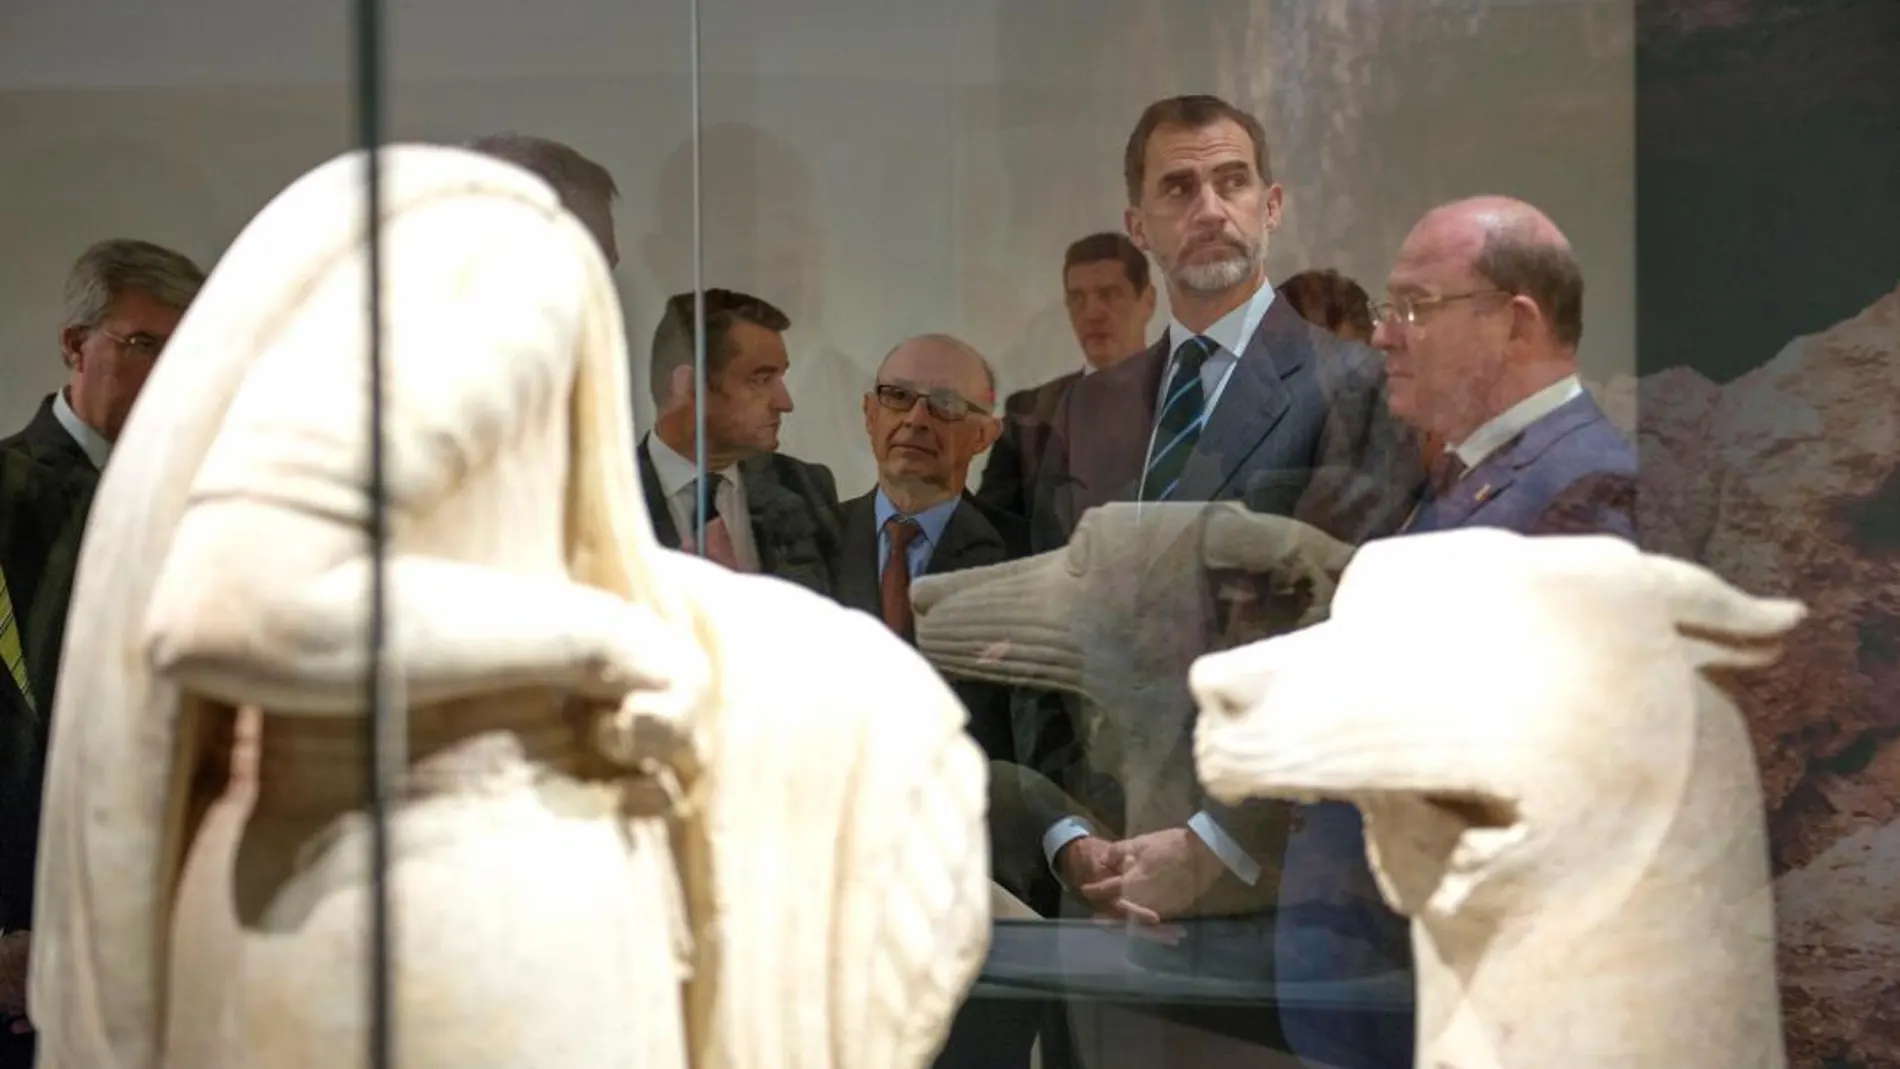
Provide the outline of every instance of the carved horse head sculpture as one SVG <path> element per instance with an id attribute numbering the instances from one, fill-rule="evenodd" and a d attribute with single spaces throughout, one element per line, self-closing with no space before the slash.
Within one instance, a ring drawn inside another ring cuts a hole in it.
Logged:
<path id="1" fill-rule="evenodd" d="M 1382 541 L 1363 547 L 1342 575 L 1327 622 L 1199 660 L 1189 680 L 1200 709 L 1196 758 L 1203 781 L 1223 801 L 1260 797 L 1351 802 L 1364 813 L 1369 859 L 1386 902 L 1411 920 L 1419 999 L 1419 1066 L 1780 1066 L 1782 1059 L 1765 825 L 1752 746 L 1718 672 L 1771 663 L 1781 637 L 1805 615 L 1798 601 L 1747 596 L 1705 569 L 1606 537 L 1531 537 L 1476 528 Z"/>

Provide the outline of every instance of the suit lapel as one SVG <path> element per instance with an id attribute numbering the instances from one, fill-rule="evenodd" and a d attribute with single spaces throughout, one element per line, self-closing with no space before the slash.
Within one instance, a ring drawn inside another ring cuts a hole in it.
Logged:
<path id="1" fill-rule="evenodd" d="M 882 605 L 879 578 L 879 545 L 874 490 L 844 505 L 843 559 L 839 568 L 837 600 L 849 607 L 859 608 L 881 617 Z M 931 554 L 923 574 L 934 575 L 1001 562 L 1009 558 L 1004 541 L 967 492 L 960 499 Z"/>
<path id="2" fill-rule="evenodd" d="M 1072 514 L 1064 517 L 1071 530 L 1086 509 L 1114 500 L 1134 500 L 1139 495 L 1161 376 L 1166 369 L 1168 340 L 1165 334 L 1158 343 L 1120 365 L 1095 374 L 1100 384 L 1082 380 L 1071 388 L 1076 395 L 1091 394 L 1086 405 L 1084 425 L 1070 424 L 1068 450 L 1069 474 L 1077 485 Z"/>
<path id="3" fill-rule="evenodd" d="M 1516 480 L 1519 472 L 1539 459 L 1553 444 L 1599 417 L 1601 412 L 1587 393 L 1566 403 L 1530 425 L 1527 429 L 1465 475 L 1445 498 L 1422 507 L 1412 532 L 1455 528 L 1467 524 L 1485 507 L 1502 498 Z"/>
<path id="4" fill-rule="evenodd" d="M 841 540 L 841 561 L 839 566 L 837 600 L 848 607 L 861 609 L 881 618 L 881 592 L 878 581 L 878 538 L 873 491 L 847 503 L 844 508 L 844 529 Z"/>
<path id="5" fill-rule="evenodd" d="M 666 548 L 677 549 L 682 545 L 682 540 L 673 520 L 657 470 L 651 458 L 649 440 L 643 438 L 637 449 L 641 482 L 647 508 L 657 541 Z"/>
<path id="6" fill-rule="evenodd" d="M 1468 523 L 1476 512 L 1505 493 L 1515 479 L 1518 467 L 1502 455 L 1494 455 L 1469 472 L 1453 486 L 1451 492 L 1441 499 L 1428 499 L 1422 503 L 1406 533 L 1419 533 L 1456 528 Z"/>
<path id="7" fill-rule="evenodd" d="M 998 563 L 1007 558 L 1007 552 L 1001 537 L 966 492 L 952 513 L 939 542 L 933 549 L 924 574 L 935 575 L 966 568 Z"/>
<path id="8" fill-rule="evenodd" d="M 1293 381 L 1312 366 L 1311 348 L 1298 323 L 1288 323 L 1287 316 L 1297 316 L 1283 299 L 1274 300 L 1234 367 L 1201 436 L 1174 499 L 1183 500 L 1212 500 L 1225 490 L 1287 414 L 1293 401 Z"/>
<path id="9" fill-rule="evenodd" d="M 1020 420 L 1016 445 L 1022 481 L 1025 488 L 1033 488 L 1046 450 L 1057 411 L 1064 396 L 1083 375 L 1078 371 L 1060 377 L 1040 387 L 1032 394 L 1027 411 Z"/>

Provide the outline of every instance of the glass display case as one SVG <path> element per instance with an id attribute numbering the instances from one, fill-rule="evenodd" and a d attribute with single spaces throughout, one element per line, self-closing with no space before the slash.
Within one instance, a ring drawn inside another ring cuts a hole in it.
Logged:
<path id="1" fill-rule="evenodd" d="M 93 665 L 73 663 L 75 589 L 115 581 L 88 512 L 98 494 L 141 492 L 100 478 L 154 368 L 242 232 L 293 182 L 373 142 L 453 146 L 535 175 L 609 270 L 644 554 L 702 557 L 767 587 L 747 633 L 769 653 L 723 669 L 756 693 L 822 700 L 801 642 L 874 619 L 880 640 L 830 678 L 895 717 L 953 699 L 983 783 L 981 843 L 917 825 L 988 876 L 987 938 L 928 1059 L 937 1066 L 1069 1069 L 1420 1066 L 1446 1024 L 1419 1015 L 1418 940 L 1370 869 L 1360 813 L 1347 799 L 1216 798 L 1197 766 L 1196 726 L 1212 699 L 1189 684 L 1199 658 L 1310 628 L 1353 551 L 1375 542 L 1471 527 L 1616 538 L 1702 566 L 1740 589 L 1807 605 L 1778 660 L 1731 683 L 1755 758 L 1778 954 L 1772 971 L 1789 1066 L 1900 1067 L 1900 928 L 1888 901 L 1900 876 L 1900 445 L 1889 431 L 1900 349 L 1900 7 L 1887 0 L 959 0 L 685 0 L 627 5 L 369 0 L 293 7 L 201 0 L 154 6 L 15 0 L 0 17 L 0 369 L 0 655 L 0 1069 L 35 1064 L 28 980 L 55 879 L 36 877 L 55 838 L 47 759 Z M 362 708 L 393 717 L 361 737 L 370 838 L 363 906 L 385 901 L 388 817 L 418 745 L 389 641 L 405 641 L 400 606 L 367 597 Z M 440 354 L 515 344 L 486 308 L 420 314 Z M 1417 686 L 1486 689 L 1519 675 L 1476 645 Z M 362 1064 L 402 1066 L 404 1017 L 365 1010 Z M 1243 525 L 1260 515 L 1317 533 L 1297 568 L 1262 551 L 1285 531 Z M 406 514 L 374 508 L 361 519 L 377 562 L 398 551 Z M 368 930 L 369 973 L 415 983 L 389 956 L 400 910 Z M 780 894 L 764 871 L 719 888 L 727 904 Z M 368 300 L 349 307 L 380 358 L 414 359 L 374 332 Z M 151 871 L 150 908 L 171 898 L 181 854 Z M 367 500 L 386 504 L 401 467 L 362 471 Z M 385 324 L 413 316 L 400 285 L 380 291 Z M 854 617 L 804 616 L 781 584 Z M 1366 674 L 1413 662 L 1395 650 L 1365 649 Z M 520 931 L 469 930 L 469 956 Z M 797 765 L 805 737 L 790 733 L 778 756 Z M 95 836 L 120 818 L 94 803 Z"/>

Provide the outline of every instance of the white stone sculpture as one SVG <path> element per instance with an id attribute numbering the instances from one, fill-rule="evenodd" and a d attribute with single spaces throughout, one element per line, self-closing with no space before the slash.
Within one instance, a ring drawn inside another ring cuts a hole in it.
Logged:
<path id="1" fill-rule="evenodd" d="M 402 145 L 383 152 L 391 686 L 408 713 L 407 759 L 391 809 L 395 1063 L 409 1069 L 907 1068 L 928 1065 L 987 948 L 989 899 L 982 757 L 963 732 L 964 711 L 926 663 L 876 622 L 777 579 L 741 575 L 655 545 L 637 481 L 622 321 L 607 266 L 585 229 L 526 171 L 455 149 Z M 30 994 L 43 1069 L 313 1069 L 364 1064 L 367 1053 L 369 934 L 365 759 L 368 465 L 363 154 L 321 165 L 269 203 L 224 256 L 154 372 L 99 489 L 81 556 L 49 761 Z"/>
<path id="2" fill-rule="evenodd" d="M 1201 776 L 1215 797 L 1346 800 L 1365 815 L 1368 858 L 1387 904 L 1410 919 L 1417 974 L 1419 1069 L 1629 1068 L 1776 1069 L 1786 1063 L 1775 979 L 1775 928 L 1759 777 L 1745 726 L 1715 672 L 1770 664 L 1806 609 L 1797 601 L 1747 596 L 1700 567 L 1601 536 L 1530 538 L 1498 530 L 1475 529 L 1385 540 L 1363 547 L 1343 574 L 1326 623 L 1198 660 L 1189 680 L 1201 709 L 1196 756 Z"/>

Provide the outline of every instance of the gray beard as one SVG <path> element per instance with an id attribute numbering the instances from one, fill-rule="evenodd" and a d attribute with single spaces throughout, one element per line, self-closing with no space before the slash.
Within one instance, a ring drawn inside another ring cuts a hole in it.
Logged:
<path id="1" fill-rule="evenodd" d="M 1264 261 L 1266 250 L 1263 242 L 1253 256 L 1237 255 L 1217 261 L 1191 264 L 1179 267 L 1173 273 L 1174 280 L 1188 291 L 1201 294 L 1212 294 L 1226 291 L 1245 281 L 1256 264 Z"/>

